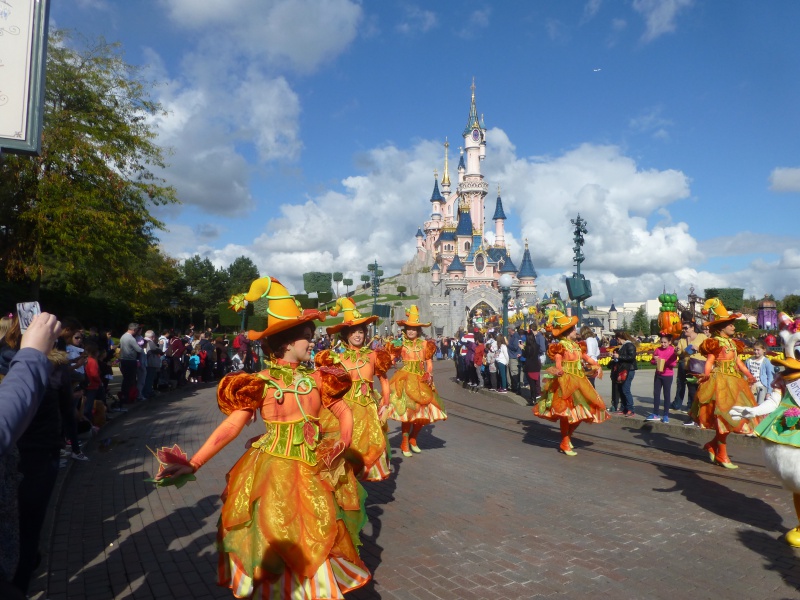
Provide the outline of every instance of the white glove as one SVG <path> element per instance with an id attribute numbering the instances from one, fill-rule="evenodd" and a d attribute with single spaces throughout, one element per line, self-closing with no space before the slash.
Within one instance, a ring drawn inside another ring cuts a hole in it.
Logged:
<path id="1" fill-rule="evenodd" d="M 766 400 L 760 405 L 753 407 L 735 406 L 730 409 L 729 413 L 733 420 L 737 421 L 743 418 L 746 419 L 768 415 L 776 409 L 780 403 L 781 399 L 781 393 L 777 390 L 773 390 Z"/>
<path id="2" fill-rule="evenodd" d="M 753 415 L 751 413 L 753 407 L 734 406 L 730 409 L 729 413 L 731 417 L 734 421 L 738 421 L 742 419 L 747 419 L 752 418 Z"/>

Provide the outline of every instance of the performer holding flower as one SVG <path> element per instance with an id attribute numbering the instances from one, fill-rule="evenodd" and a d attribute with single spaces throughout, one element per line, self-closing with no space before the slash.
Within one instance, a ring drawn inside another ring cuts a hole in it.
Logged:
<path id="1" fill-rule="evenodd" d="M 380 481 L 388 478 L 391 472 L 388 460 L 387 427 L 380 421 L 379 410 L 384 414 L 389 405 L 389 386 L 386 374 L 393 361 L 391 355 L 383 349 L 373 350 L 366 346 L 368 325 L 378 320 L 377 316 L 362 317 L 350 298 L 339 298 L 335 307 L 329 312 L 334 317 L 341 311 L 344 315 L 343 322 L 325 329 L 330 336 L 338 333 L 344 349 L 342 354 L 324 350 L 315 359 L 318 365 L 330 362 L 345 369 L 353 382 L 344 399 L 352 411 L 354 424 L 352 444 L 345 450 L 345 459 L 350 463 L 358 476 L 369 481 Z M 321 415 L 321 429 L 324 437 L 332 436 L 338 440 L 339 425 L 334 415 L 324 408 Z M 380 383 L 381 395 L 374 390 L 373 382 L 376 375 Z"/>
<path id="2" fill-rule="evenodd" d="M 253 282 L 250 292 L 230 299 L 233 306 L 242 306 L 242 300 L 269 299 L 268 326 L 263 332 L 249 331 L 250 340 L 265 338 L 270 357 L 265 370 L 257 374 L 237 373 L 226 376 L 218 386 L 218 405 L 227 417 L 190 460 L 161 460 L 163 466 L 155 479 L 162 485 L 183 482 L 236 437 L 259 413 L 266 424 L 266 433 L 249 441 L 245 454 L 228 473 L 217 539 L 219 553 L 218 584 L 230 587 L 237 598 L 343 598 L 343 594 L 364 585 L 371 577 L 344 522 L 332 490 L 343 460 L 340 454 L 351 443 L 353 428 L 352 413 L 341 397 L 351 388 L 351 379 L 344 370 L 331 364 L 316 370 L 302 366 L 310 357 L 315 318 L 323 321 L 326 316 L 318 311 L 302 311 L 299 304 L 277 280 L 266 277 Z M 319 416 L 324 406 L 339 420 L 339 441 L 330 440 L 319 442 Z"/>
<path id="3" fill-rule="evenodd" d="M 390 397 L 390 406 L 387 413 L 388 417 L 401 422 L 402 437 L 401 450 L 404 456 L 409 457 L 422 451 L 417 444 L 418 435 L 424 425 L 447 418 L 443 403 L 437 392 L 432 378 L 433 364 L 432 359 L 436 351 L 435 341 L 422 339 L 422 328 L 430 326 L 430 323 L 420 323 L 417 305 L 413 305 L 406 312 L 407 320 L 400 320 L 396 323 L 403 327 L 403 340 L 397 342 L 392 351 L 403 363 L 403 367 L 396 371 L 389 383 Z"/>
<path id="4" fill-rule="evenodd" d="M 547 354 L 556 364 L 546 370 L 541 399 L 533 408 L 534 415 L 547 420 L 559 422 L 561 435 L 559 451 L 568 456 L 577 456 L 570 439 L 581 422 L 602 423 L 610 418 L 605 407 L 605 403 L 587 378 L 582 365 L 582 360 L 590 365 L 598 378 L 602 376 L 601 368 L 596 361 L 587 354 L 585 342 L 577 342 L 577 316 L 568 317 L 558 310 L 549 310 L 547 330 L 558 340 L 549 346 Z"/>
<path id="5" fill-rule="evenodd" d="M 699 349 L 706 358 L 705 373 L 698 379 L 699 385 L 689 415 L 701 427 L 716 430 L 716 437 L 704 446 L 711 461 L 729 469 L 739 468 L 730 459 L 727 453 L 726 440 L 730 432 L 746 434 L 754 433 L 753 425 L 746 418 L 737 422 L 728 412 L 735 405 L 750 407 L 755 406 L 756 402 L 750 387 L 756 380 L 738 356 L 744 347 L 741 341 L 732 339 L 735 329 L 734 321 L 740 317 L 741 313 L 729 313 L 718 297 L 706 301 L 702 313 L 713 318 L 704 324 L 709 327 L 711 337 L 702 342 Z"/>

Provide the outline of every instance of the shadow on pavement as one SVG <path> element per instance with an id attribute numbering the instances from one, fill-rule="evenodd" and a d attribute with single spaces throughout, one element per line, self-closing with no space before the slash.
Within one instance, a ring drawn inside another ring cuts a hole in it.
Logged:
<path id="1" fill-rule="evenodd" d="M 758 498 L 754 498 L 733 490 L 726 486 L 703 478 L 694 472 L 658 466 L 665 479 L 672 480 L 675 484 L 670 488 L 653 488 L 658 492 L 679 492 L 689 501 L 701 508 L 724 518 L 752 526 L 767 531 L 780 531 L 784 530 L 782 518 L 771 505 Z"/>
<path id="2" fill-rule="evenodd" d="M 800 590 L 800 563 L 798 563 L 798 550 L 788 545 L 782 537 L 777 539 L 763 532 L 746 530 L 737 532 L 739 539 L 743 545 L 755 553 L 760 555 L 765 559 L 764 569 L 778 572 L 787 584 Z"/>

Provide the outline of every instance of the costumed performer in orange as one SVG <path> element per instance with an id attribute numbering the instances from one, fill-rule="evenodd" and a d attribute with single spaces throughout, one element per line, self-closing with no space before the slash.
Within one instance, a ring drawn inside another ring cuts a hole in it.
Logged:
<path id="1" fill-rule="evenodd" d="M 585 342 L 576 342 L 578 332 L 576 328 L 578 316 L 568 317 L 558 310 L 552 308 L 548 314 L 547 328 L 557 340 L 548 347 L 547 353 L 556 365 L 545 370 L 542 397 L 533 409 L 534 416 L 560 423 L 561 442 L 558 450 L 568 456 L 577 456 L 570 439 L 581 422 L 602 423 L 610 418 L 603 400 L 591 384 L 584 371 L 582 360 L 592 367 L 595 377 L 602 377 L 602 370 L 598 363 L 588 355 Z"/>
<path id="2" fill-rule="evenodd" d="M 260 413 L 267 432 L 248 441 L 248 449 L 227 475 L 217 539 L 219 553 L 218 584 L 230 587 L 236 598 L 305 599 L 342 599 L 345 593 L 365 585 L 371 575 L 361 560 L 335 499 L 331 472 L 343 469 L 341 453 L 351 443 L 353 424 L 351 411 L 341 398 L 351 386 L 350 376 L 341 368 L 329 364 L 316 370 L 302 365 L 310 359 L 315 319 L 324 320 L 325 314 L 318 311 L 304 311 L 279 281 L 266 277 L 254 281 L 248 293 L 230 298 L 234 309 L 262 297 L 268 300 L 267 330 L 247 332 L 250 340 L 264 339 L 270 357 L 266 369 L 257 374 L 237 373 L 226 376 L 218 386 L 218 405 L 227 417 L 189 461 L 177 446 L 158 452 L 161 469 L 155 479 L 160 485 L 182 484 L 233 439 Z M 340 442 L 319 442 L 319 415 L 324 406 L 339 420 Z"/>
<path id="3" fill-rule="evenodd" d="M 432 340 L 422 339 L 422 328 L 430 326 L 430 323 L 420 323 L 417 305 L 412 305 L 406 312 L 407 320 L 397 320 L 397 324 L 403 327 L 403 341 L 397 340 L 390 348 L 396 358 L 402 360 L 404 366 L 396 371 L 389 382 L 390 404 L 387 415 L 391 419 L 400 421 L 402 434 L 401 451 L 406 458 L 422 451 L 417 444 L 418 435 L 424 425 L 447 418 L 443 403 L 437 392 L 432 378 L 433 364 L 432 359 L 436 351 L 436 343 Z"/>
<path id="4" fill-rule="evenodd" d="M 716 435 L 712 441 L 704 445 L 711 461 L 729 469 L 739 468 L 729 458 L 726 447 L 727 436 L 731 433 L 752 434 L 759 418 L 735 420 L 730 413 L 732 406 L 753 407 L 757 404 L 750 387 L 756 380 L 738 356 L 745 346 L 741 341 L 733 339 L 735 328 L 734 321 L 741 317 L 741 313 L 729 313 L 718 297 L 706 301 L 702 313 L 712 319 L 704 323 L 710 329 L 710 337 L 701 343 L 699 350 L 706 358 L 705 372 L 698 380 L 699 384 L 689 415 L 692 420 L 703 428 L 716 430 Z"/>
<path id="5" fill-rule="evenodd" d="M 386 374 L 393 362 L 392 356 L 382 348 L 373 350 L 366 345 L 369 324 L 378 320 L 378 316 L 362 317 L 351 298 L 339 298 L 334 308 L 328 312 L 334 317 L 343 312 L 344 318 L 342 323 L 326 328 L 328 335 L 338 334 L 343 347 L 342 353 L 324 350 L 315 357 L 316 364 L 332 364 L 345 368 L 352 381 L 351 387 L 343 398 L 353 413 L 353 436 L 351 444 L 344 452 L 344 457 L 351 465 L 359 478 L 369 481 L 379 481 L 387 479 L 391 475 L 387 439 L 388 429 L 379 417 L 379 410 L 385 413 L 389 405 L 389 386 Z M 324 438 L 330 436 L 339 438 L 339 422 L 329 410 L 323 408 L 320 418 L 321 431 Z M 380 383 L 381 395 L 375 391 L 373 383 L 376 375 Z"/>

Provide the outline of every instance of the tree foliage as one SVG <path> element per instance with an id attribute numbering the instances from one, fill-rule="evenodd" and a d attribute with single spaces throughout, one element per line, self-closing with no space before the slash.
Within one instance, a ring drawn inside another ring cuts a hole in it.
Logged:
<path id="1" fill-rule="evenodd" d="M 80 48 L 74 48 L 65 32 L 53 32 L 50 37 L 47 58 L 43 132 L 41 156 L 35 157 L 8 155 L 0 165 L 0 251 L 0 269 L 8 279 L 30 283 L 33 296 L 38 296 L 40 284 L 69 292 L 98 288 L 110 295 L 141 296 L 153 291 L 157 284 L 141 265 L 153 257 L 154 233 L 163 225 L 151 212 L 154 207 L 176 202 L 175 192 L 156 176 L 154 170 L 164 167 L 163 150 L 155 144 L 156 133 L 152 117 L 161 113 L 163 109 L 149 98 L 150 85 L 135 68 L 125 63 L 119 46 L 101 39 L 91 44 L 81 39 Z"/>
<path id="2" fill-rule="evenodd" d="M 800 295 L 793 294 L 789 294 L 780 301 L 778 303 L 778 311 L 787 313 L 788 315 L 792 316 L 800 310 Z"/>
<path id="3" fill-rule="evenodd" d="M 742 309 L 744 301 L 743 296 L 744 292 L 744 288 L 708 288 L 704 290 L 706 300 L 707 299 L 717 297 L 730 312 L 734 310 L 738 311 Z"/>
<path id="4" fill-rule="evenodd" d="M 397 292 L 400 297 L 403 297 L 406 291 L 407 291 L 407 287 L 403 285 L 398 285 L 396 288 Z"/>
<path id="5" fill-rule="evenodd" d="M 649 335 L 650 329 L 650 321 L 646 313 L 644 306 L 640 306 L 634 315 L 631 322 L 630 329 L 634 335 Z"/>
<path id="6" fill-rule="evenodd" d="M 260 277 L 259 269 L 249 257 L 241 256 L 234 260 L 227 269 L 227 291 L 228 295 L 245 292 L 248 291 L 251 283 Z"/>
<path id="7" fill-rule="evenodd" d="M 348 296 L 351 289 L 349 288 L 353 286 L 353 279 L 351 278 L 344 278 L 342 282 L 345 286 L 347 291 Z"/>
<path id="8" fill-rule="evenodd" d="M 332 273 L 316 272 L 308 272 L 303 274 L 304 289 L 307 294 L 325 292 L 332 292 L 331 283 L 332 277 Z"/>

